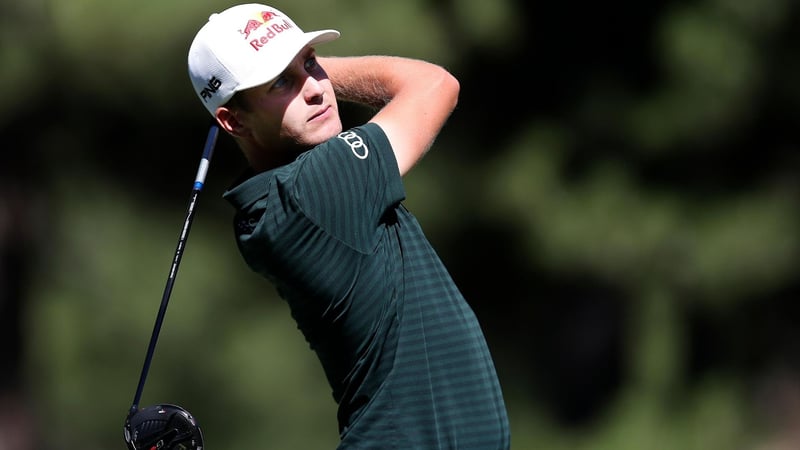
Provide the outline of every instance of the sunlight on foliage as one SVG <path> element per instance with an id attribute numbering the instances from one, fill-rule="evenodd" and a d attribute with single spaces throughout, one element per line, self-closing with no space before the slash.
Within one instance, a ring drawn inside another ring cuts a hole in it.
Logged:
<path id="1" fill-rule="evenodd" d="M 723 136 L 731 125 L 748 118 L 763 78 L 759 70 L 758 50 L 755 43 L 737 31 L 728 21 L 700 6 L 675 11 L 663 20 L 660 43 L 666 80 L 661 88 L 641 100 L 628 117 L 632 139 L 651 151 L 658 151 L 681 141 L 707 141 L 718 135 Z"/>
<path id="2" fill-rule="evenodd" d="M 557 154 L 559 144 L 545 137 L 547 133 L 532 133 L 494 172 L 507 174 L 492 180 L 495 186 L 492 196 L 494 204 L 504 205 L 529 228 L 527 238 L 537 257 L 556 267 L 584 267 L 634 289 L 643 279 L 697 291 L 709 299 L 734 298 L 779 283 L 799 266 L 795 250 L 800 243 L 794 230 L 800 226 L 796 214 L 789 214 L 793 200 L 781 190 L 756 192 L 750 195 L 732 196 L 730 203 L 709 204 L 701 200 L 678 199 L 660 192 L 649 192 L 632 185 L 623 168 L 610 164 L 597 166 L 594 172 L 580 182 L 563 183 L 555 175 L 562 170 Z"/>
<path id="3" fill-rule="evenodd" d="M 519 23 L 515 14 L 515 5 L 507 0 L 488 2 L 477 0 L 461 0 L 456 2 L 454 9 L 459 26 L 477 47 L 486 48 L 501 48 L 507 46 L 513 46 L 518 42 L 519 30 L 523 25 Z"/>

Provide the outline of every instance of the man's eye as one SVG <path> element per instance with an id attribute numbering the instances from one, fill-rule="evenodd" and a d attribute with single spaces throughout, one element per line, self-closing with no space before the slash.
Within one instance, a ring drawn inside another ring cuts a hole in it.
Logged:
<path id="1" fill-rule="evenodd" d="M 308 59 L 307 59 L 305 63 L 305 67 L 307 71 L 311 71 L 315 69 L 317 66 L 317 62 L 316 57 L 312 57 Z"/>
<path id="2" fill-rule="evenodd" d="M 288 80 L 286 76 L 280 75 L 282 76 L 280 76 L 274 80 L 270 88 L 272 89 L 279 88 L 283 86 L 288 83 Z"/>

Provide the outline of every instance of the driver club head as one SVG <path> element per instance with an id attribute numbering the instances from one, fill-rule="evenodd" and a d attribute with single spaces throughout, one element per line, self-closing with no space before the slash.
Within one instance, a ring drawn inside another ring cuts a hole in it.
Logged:
<path id="1" fill-rule="evenodd" d="M 130 413 L 126 419 L 124 427 L 124 437 L 129 450 L 203 450 L 203 438 L 201 429 L 192 415 L 186 410 L 177 405 L 167 404 L 159 404 L 140 409 Z"/>

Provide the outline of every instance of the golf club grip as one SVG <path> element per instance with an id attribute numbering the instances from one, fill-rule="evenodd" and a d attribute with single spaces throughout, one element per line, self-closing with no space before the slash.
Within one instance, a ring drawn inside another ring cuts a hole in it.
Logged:
<path id="1" fill-rule="evenodd" d="M 194 218 L 195 208 L 199 194 L 202 189 L 218 135 L 219 130 L 217 126 L 212 125 L 208 133 L 202 157 L 193 186 L 190 200 L 181 232 L 163 294 L 159 310 L 155 322 L 136 392 L 130 410 L 131 414 L 136 412 L 142 395 L 147 375 L 149 370 L 172 290 L 191 226 Z"/>
<path id="2" fill-rule="evenodd" d="M 196 177 L 193 189 L 198 191 L 202 189 L 207 173 L 211 158 L 213 154 L 219 131 L 218 126 L 211 126 L 208 133 L 203 153 Z"/>

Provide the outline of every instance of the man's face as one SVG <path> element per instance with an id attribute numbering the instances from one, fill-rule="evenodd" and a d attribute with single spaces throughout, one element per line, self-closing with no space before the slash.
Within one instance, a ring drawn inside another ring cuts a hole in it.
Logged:
<path id="1" fill-rule="evenodd" d="M 250 131 L 257 146 L 265 151 L 272 151 L 294 147 L 305 149 L 323 142 L 341 132 L 342 126 L 332 85 L 324 70 L 317 62 L 313 48 L 305 47 L 279 76 L 268 83 L 243 91 L 247 109 L 238 116 L 240 120 Z"/>

